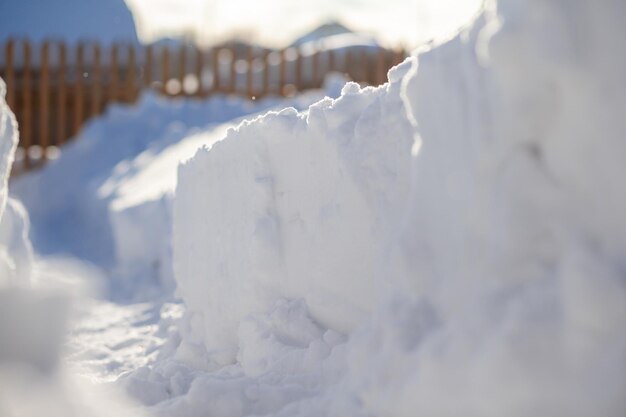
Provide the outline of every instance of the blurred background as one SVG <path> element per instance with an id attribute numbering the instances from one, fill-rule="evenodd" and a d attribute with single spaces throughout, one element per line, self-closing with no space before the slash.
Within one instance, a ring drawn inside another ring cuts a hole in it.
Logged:
<path id="1" fill-rule="evenodd" d="M 318 26 L 332 22 L 340 23 L 351 30 L 371 35 L 386 45 L 402 43 L 411 47 L 430 39 L 448 36 L 480 8 L 481 0 L 251 0 L 24 0 L 0 0 L 0 36 L 56 36 L 64 38 L 93 37 L 103 40 L 112 36 L 126 41 L 131 35 L 128 31 L 134 31 L 142 43 L 151 43 L 163 38 L 182 38 L 205 46 L 234 37 L 252 39 L 265 46 L 276 48 L 283 47 Z M 129 19 L 128 8 L 133 18 Z"/>
<path id="2" fill-rule="evenodd" d="M 204 98 L 216 94 L 244 96 L 253 100 L 269 96 L 290 97 L 301 91 L 322 88 L 331 75 L 366 85 L 382 85 L 387 79 L 387 71 L 399 63 L 417 46 L 430 40 L 441 41 L 451 36 L 477 13 L 482 4 L 481 0 L 175 0 L 0 0 L 0 75 L 7 84 L 7 102 L 14 112 L 22 130 L 13 173 L 37 166 L 56 156 L 61 145 L 78 135 L 85 123 L 105 111 L 112 102 L 135 103 L 146 89 L 171 98 L 191 97 Z"/>

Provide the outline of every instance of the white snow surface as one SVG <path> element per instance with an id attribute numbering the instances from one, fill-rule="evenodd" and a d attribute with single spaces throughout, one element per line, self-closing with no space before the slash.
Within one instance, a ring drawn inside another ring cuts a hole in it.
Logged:
<path id="1" fill-rule="evenodd" d="M 42 369 L 62 369 L 52 378 L 29 385 L 28 373 L 2 370 L 8 356 L 0 353 L 0 388 L 0 412 L 21 408 L 41 412 L 25 398 L 31 385 L 52 404 L 68 404 L 72 387 L 60 377 L 71 371 L 111 389 L 121 388 L 140 405 L 122 406 L 126 412 L 158 416 L 526 416 L 533 415 L 622 417 L 626 411 L 626 211 L 625 72 L 626 4 L 617 0 L 502 0 L 487 3 L 481 16 L 445 44 L 426 47 L 389 72 L 389 84 L 374 89 L 347 83 L 340 96 L 289 108 L 252 115 L 240 123 L 227 114 L 219 121 L 185 102 L 176 108 L 149 97 L 136 108 L 116 108 L 86 129 L 83 137 L 44 171 L 11 184 L 32 216 L 36 248 L 51 254 L 55 246 L 102 266 L 115 288 L 144 293 L 147 287 L 135 282 L 160 276 L 149 268 L 172 269 L 180 302 L 162 298 L 168 285 L 154 286 L 156 293 L 140 304 L 107 300 L 84 302 L 82 318 L 71 327 L 64 362 L 58 367 L 61 326 L 46 326 L 40 339 L 12 337 L 25 321 L 0 320 L 0 344 Z M 40 305 L 11 295 L 0 317 L 30 317 L 30 323 L 42 324 Z M 51 308 L 49 317 L 59 324 L 62 310 Z M 93 415 L 72 407 L 65 415 Z M 169 257 L 159 250 L 173 245 L 173 262 Z M 75 389 L 82 400 L 90 384 Z M 0 162 L 12 154 L 1 147 Z"/>

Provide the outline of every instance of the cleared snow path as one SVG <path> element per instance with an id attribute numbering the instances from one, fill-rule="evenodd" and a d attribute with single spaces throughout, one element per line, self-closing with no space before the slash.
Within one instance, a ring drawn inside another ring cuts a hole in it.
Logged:
<path id="1" fill-rule="evenodd" d="M 121 305 L 107 301 L 91 300 L 80 307 L 80 316 L 69 330 L 67 346 L 68 352 L 66 358 L 71 367 L 79 374 L 98 382 L 112 382 L 124 373 L 149 364 L 155 360 L 159 351 L 167 341 L 170 333 L 170 320 L 161 320 L 161 311 L 164 310 L 164 318 L 175 318 L 180 316 L 181 306 L 174 304 L 155 302 Z"/>

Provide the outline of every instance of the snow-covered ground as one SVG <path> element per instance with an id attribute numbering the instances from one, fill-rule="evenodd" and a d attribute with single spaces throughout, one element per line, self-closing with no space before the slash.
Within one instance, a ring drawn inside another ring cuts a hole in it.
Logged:
<path id="1" fill-rule="evenodd" d="M 112 404 L 129 415 L 176 416 L 590 416 L 622 417 L 626 412 L 626 192 L 626 140 L 626 60 L 620 52 L 626 33 L 626 6 L 621 1 L 505 0 L 487 4 L 483 13 L 447 43 L 426 48 L 390 71 L 388 84 L 372 89 L 349 83 L 334 97 L 304 96 L 288 102 L 247 103 L 219 96 L 205 103 L 166 103 L 148 95 L 134 108 L 117 107 L 89 125 L 82 136 L 46 169 L 11 182 L 11 193 L 26 206 L 7 198 L 7 171 L 16 141 L 14 121 L 5 105 L 0 112 L 0 271 L 0 415 L 101 415 Z M 35 257 L 25 234 L 30 214 Z"/>

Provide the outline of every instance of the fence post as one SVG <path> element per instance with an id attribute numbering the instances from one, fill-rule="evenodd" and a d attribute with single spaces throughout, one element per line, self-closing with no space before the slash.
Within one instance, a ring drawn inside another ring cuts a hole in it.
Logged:
<path id="1" fill-rule="evenodd" d="M 344 56 L 344 74 L 351 80 L 353 80 L 353 75 L 351 70 L 352 68 L 352 55 L 350 50 L 346 50 Z"/>
<path id="2" fill-rule="evenodd" d="M 248 46 L 247 49 L 247 60 L 246 58 L 247 63 L 246 84 L 246 94 L 249 99 L 255 96 L 254 87 L 254 70 L 253 66 L 254 62 L 254 51 L 252 46 Z"/>
<path id="3" fill-rule="evenodd" d="M 42 153 L 42 159 L 45 160 L 47 156 L 47 149 L 49 145 L 49 98 L 50 94 L 49 69 L 49 57 L 50 43 L 46 40 L 42 45 L 40 53 L 41 62 L 40 63 L 39 96 L 39 139 L 38 143 L 41 147 Z"/>
<path id="4" fill-rule="evenodd" d="M 386 59 L 387 53 L 385 49 L 380 49 L 376 56 L 376 85 L 383 85 L 386 81 Z"/>
<path id="5" fill-rule="evenodd" d="M 202 78 L 203 74 L 204 58 L 204 52 L 200 47 L 196 46 L 195 48 L 196 56 L 195 75 L 197 82 L 197 89 L 195 95 L 199 97 L 203 95 L 203 82 Z"/>
<path id="6" fill-rule="evenodd" d="M 145 46 L 145 59 L 143 71 L 143 81 L 145 87 L 150 88 L 153 80 L 153 76 L 152 72 L 153 68 L 153 48 L 152 44 Z"/>
<path id="7" fill-rule="evenodd" d="M 230 70 L 229 89 L 228 93 L 232 94 L 236 93 L 237 86 L 237 82 L 236 77 L 237 77 L 236 66 L 236 59 L 235 52 L 234 48 L 227 48 L 230 52 L 230 56 L 229 54 L 231 61 Z"/>
<path id="8" fill-rule="evenodd" d="M 299 46 L 295 48 L 296 52 L 295 73 L 295 79 L 294 83 L 296 91 L 300 91 L 302 87 L 302 54 Z"/>
<path id="9" fill-rule="evenodd" d="M 187 68 L 186 69 L 187 53 L 187 46 L 184 42 L 183 44 L 181 44 L 179 49 L 178 66 L 178 78 L 180 85 L 180 89 L 177 95 L 185 95 L 184 86 Z"/>
<path id="10" fill-rule="evenodd" d="M 164 45 L 161 49 L 161 70 L 162 92 L 164 95 L 168 95 L 167 87 L 167 83 L 170 77 L 169 72 L 170 63 L 169 62 L 169 51 L 168 46 Z"/>
<path id="11" fill-rule="evenodd" d="M 76 77 L 74 89 L 74 102 L 75 107 L 74 109 L 73 132 L 73 136 L 79 133 L 82 124 L 83 116 L 83 87 L 84 57 L 84 44 L 80 43 L 77 48 L 76 59 Z"/>
<path id="12" fill-rule="evenodd" d="M 286 75 L 286 58 L 285 49 L 281 49 L 279 57 L 279 70 L 278 89 L 278 93 L 281 97 L 285 95 Z"/>
<path id="13" fill-rule="evenodd" d="M 335 70 L 335 53 L 334 51 L 329 49 L 327 52 L 327 72 L 331 72 Z"/>
<path id="14" fill-rule="evenodd" d="M 57 76 L 58 89 L 57 102 L 57 128 L 55 144 L 59 145 L 65 141 L 67 132 L 66 131 L 66 107 L 67 103 L 66 92 L 66 49 L 65 44 L 62 40 L 59 44 L 59 56 Z"/>
<path id="15" fill-rule="evenodd" d="M 365 82 L 366 83 L 371 84 L 369 78 L 370 74 L 369 67 L 369 55 L 367 49 L 366 49 L 362 51 L 360 59 L 360 67 L 362 68 L 360 72 L 361 80 L 361 82 Z"/>
<path id="16" fill-rule="evenodd" d="M 109 86 L 108 97 L 109 101 L 115 101 L 118 99 L 119 93 L 119 48 L 117 44 L 113 44 L 111 48 L 110 61 L 110 81 Z"/>
<path id="17" fill-rule="evenodd" d="M 32 91 L 31 78 L 31 43 L 27 40 L 22 41 L 23 49 L 23 55 L 24 61 L 23 68 L 24 74 L 22 90 L 23 100 L 23 112 L 22 125 L 20 135 L 20 140 L 24 149 L 24 164 L 25 168 L 30 167 L 30 157 L 28 151 L 32 143 L 32 108 L 31 95 Z"/>
<path id="18" fill-rule="evenodd" d="M 127 77 L 125 85 L 126 95 L 125 99 L 129 102 L 134 102 L 137 97 L 136 58 L 135 46 L 132 43 L 127 45 L 128 54 L 127 73 Z"/>
<path id="19" fill-rule="evenodd" d="M 93 116 L 99 114 L 101 110 L 102 85 L 101 74 L 101 49 L 99 43 L 94 43 L 92 48 L 94 61 L 92 70 L 91 75 L 92 81 L 91 102 L 90 115 Z"/>
<path id="20" fill-rule="evenodd" d="M 220 50 L 215 47 L 211 49 L 212 67 L 213 75 L 212 90 L 216 92 L 221 91 L 221 77 L 220 70 L 221 72 L 220 57 Z"/>
<path id="21" fill-rule="evenodd" d="M 262 61 L 263 74 L 262 85 L 262 90 L 261 94 L 264 96 L 269 94 L 270 90 L 270 77 L 269 54 L 270 54 L 269 50 L 265 49 L 263 54 Z"/>

